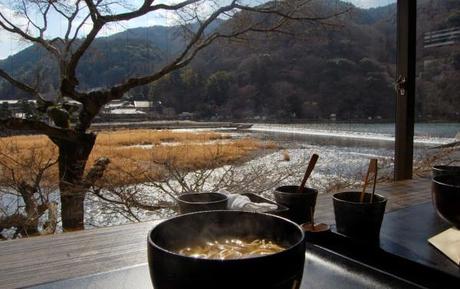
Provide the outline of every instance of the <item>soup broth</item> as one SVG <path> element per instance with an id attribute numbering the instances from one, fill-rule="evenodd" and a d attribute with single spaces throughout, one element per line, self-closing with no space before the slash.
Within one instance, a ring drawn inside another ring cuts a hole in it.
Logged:
<path id="1" fill-rule="evenodd" d="M 177 251 L 180 254 L 192 257 L 208 259 L 236 259 L 267 255 L 283 251 L 285 248 L 268 240 L 262 239 L 258 239 L 251 241 L 246 241 L 238 239 L 225 239 L 223 240 L 206 242 L 206 244 L 183 248 Z"/>

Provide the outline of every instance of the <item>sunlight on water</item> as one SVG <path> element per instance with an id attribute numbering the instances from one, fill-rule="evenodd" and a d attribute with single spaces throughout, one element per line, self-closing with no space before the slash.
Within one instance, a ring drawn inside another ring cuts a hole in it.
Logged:
<path id="1" fill-rule="evenodd" d="M 341 123 L 330 123 L 326 124 L 257 124 L 252 127 L 250 131 L 283 134 L 287 134 L 298 135 L 299 139 L 303 136 L 308 136 L 311 142 L 323 138 L 327 138 L 329 143 L 332 144 L 341 140 L 348 140 L 355 143 L 364 142 L 369 143 L 376 142 L 380 142 L 388 145 L 392 145 L 394 141 L 394 124 L 390 123 L 386 124 L 363 124 Z M 446 123 L 444 124 L 417 124 L 415 128 L 415 144 L 425 146 L 446 144 L 455 141 L 455 136 L 460 130 L 460 124 L 452 123 Z"/>

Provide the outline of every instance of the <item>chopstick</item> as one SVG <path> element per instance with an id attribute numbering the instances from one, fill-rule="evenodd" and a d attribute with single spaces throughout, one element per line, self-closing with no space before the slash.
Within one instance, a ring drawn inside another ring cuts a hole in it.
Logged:
<path id="1" fill-rule="evenodd" d="M 300 187 L 299 185 L 298 192 L 301 193 L 302 193 L 304 189 L 306 183 L 314 168 L 319 157 L 317 154 L 313 154 L 310 159 L 307 169 L 305 173 L 302 181 Z"/>
<path id="2" fill-rule="evenodd" d="M 363 203 L 366 190 L 367 187 L 369 183 L 369 177 L 372 172 L 373 174 L 373 189 L 370 201 L 371 203 L 373 202 L 373 198 L 375 191 L 376 184 L 377 178 L 377 159 L 370 159 L 368 170 L 365 178 L 364 183 L 363 189 L 360 196 L 360 202 Z"/>

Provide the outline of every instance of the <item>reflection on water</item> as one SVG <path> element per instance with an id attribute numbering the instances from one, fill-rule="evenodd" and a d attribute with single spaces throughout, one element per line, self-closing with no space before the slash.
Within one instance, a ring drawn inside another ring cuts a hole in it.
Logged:
<path id="1" fill-rule="evenodd" d="M 289 129 L 302 129 L 321 130 L 360 133 L 383 134 L 383 135 L 394 136 L 395 127 L 395 123 L 308 123 L 306 124 L 255 124 L 254 127 L 283 127 Z M 457 133 L 460 132 L 460 123 L 415 123 L 415 135 L 421 137 L 431 137 L 454 138 Z"/>
<path id="2" fill-rule="evenodd" d="M 270 137 L 279 140 L 292 140 L 306 142 L 310 144 L 323 145 L 356 146 L 385 147 L 392 147 L 394 144 L 394 124 L 390 123 L 378 124 L 346 123 L 315 123 L 313 124 L 256 124 L 249 130 L 252 132 L 261 132 Z M 460 132 L 460 124 L 456 123 L 424 123 L 415 125 L 415 146 L 436 146 L 446 144 L 455 141 L 456 134 Z"/>
<path id="3" fill-rule="evenodd" d="M 365 171 L 370 157 L 379 159 L 380 174 L 391 177 L 393 173 L 394 149 L 394 124 L 388 123 L 384 124 L 316 123 L 314 124 L 256 124 L 249 130 L 249 134 L 266 140 L 274 140 L 278 142 L 285 148 L 284 153 L 290 156 L 290 162 L 278 163 L 282 158 L 280 152 L 267 155 L 250 162 L 246 165 L 257 164 L 263 164 L 272 165 L 276 163 L 280 166 L 292 166 L 296 163 L 306 163 L 313 152 L 321 155 L 312 178 L 320 190 L 328 187 L 331 182 L 348 182 L 353 179 L 358 180 Z M 431 148 L 457 141 L 455 137 L 460 131 L 460 123 L 437 123 L 435 124 L 417 124 L 415 134 L 414 163 L 427 158 L 433 157 L 439 151 Z M 297 169 L 299 174 L 286 180 L 287 183 L 294 182 L 301 177 L 304 169 Z"/>

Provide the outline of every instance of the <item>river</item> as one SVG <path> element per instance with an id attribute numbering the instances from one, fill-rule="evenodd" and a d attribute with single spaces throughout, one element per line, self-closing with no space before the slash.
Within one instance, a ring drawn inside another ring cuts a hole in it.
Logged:
<path id="1" fill-rule="evenodd" d="M 394 143 L 395 125 L 392 123 L 378 123 L 374 124 L 366 123 L 309 123 L 305 124 L 256 124 L 249 131 L 263 133 L 279 139 L 289 139 L 301 141 L 305 141 L 311 144 L 349 145 L 376 147 L 391 147 Z M 415 147 L 426 147 L 437 146 L 453 142 L 455 141 L 455 137 L 460 131 L 460 123 L 418 123 L 415 125 L 414 140 Z"/>
<path id="2" fill-rule="evenodd" d="M 324 191 L 333 178 L 336 181 L 353 179 L 359 180 L 366 169 L 370 158 L 378 158 L 381 171 L 381 176 L 385 175 L 388 179 L 392 178 L 394 157 L 394 124 L 389 123 L 379 124 L 347 123 L 329 123 L 324 124 L 316 123 L 312 124 L 256 124 L 247 132 L 251 135 L 267 141 L 277 141 L 285 150 L 269 154 L 254 161 L 270 165 L 282 161 L 286 153 L 289 157 L 289 163 L 307 162 L 312 152 L 321 155 L 311 180 L 319 186 L 320 191 Z M 436 147 L 459 141 L 456 136 L 460 131 L 460 123 L 418 123 L 415 127 L 415 133 L 414 166 L 417 173 L 429 174 L 426 168 L 421 167 L 427 163 L 422 161 L 432 159 L 438 164 L 447 161 L 443 159 L 436 159 L 439 151 Z M 299 182 L 295 179 L 301 178 L 302 170 L 296 175 L 285 182 Z"/>

